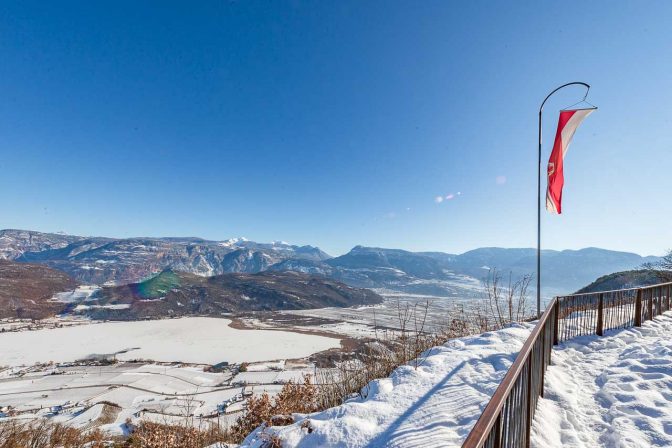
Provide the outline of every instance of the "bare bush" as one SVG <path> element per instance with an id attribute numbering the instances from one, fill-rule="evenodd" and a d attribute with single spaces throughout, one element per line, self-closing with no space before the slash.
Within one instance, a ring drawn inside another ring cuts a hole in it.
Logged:
<path id="1" fill-rule="evenodd" d="M 59 424 L 54 424 L 45 420 L 37 420 L 26 423 L 11 420 L 0 424 L 0 448 L 85 448 L 101 448 L 109 445 L 99 431 L 84 432 L 78 429 Z"/>
<path id="2" fill-rule="evenodd" d="M 532 279 L 532 275 L 525 275 L 514 281 L 511 273 L 509 273 L 507 286 L 502 283 L 502 274 L 495 269 L 490 269 L 487 276 L 483 281 L 483 290 L 484 298 L 490 318 L 494 320 L 494 324 L 496 328 L 501 328 L 512 322 L 525 320 L 528 315 L 528 291 L 529 285 Z"/>
<path id="3" fill-rule="evenodd" d="M 279 394 L 272 398 L 266 393 L 258 396 L 253 396 L 248 399 L 246 413 L 240 417 L 230 431 L 230 439 L 236 442 L 240 442 L 251 432 L 260 426 L 281 426 L 293 423 L 292 413 L 308 413 L 315 412 L 322 409 L 318 405 L 318 388 L 312 383 L 310 375 L 305 375 L 302 384 L 291 381 L 284 385 Z M 276 441 L 269 437 L 267 445 L 271 448 Z"/>
<path id="4" fill-rule="evenodd" d="M 672 282 L 672 250 L 668 250 L 667 254 L 662 257 L 659 261 L 651 263 L 646 263 L 641 267 L 646 270 L 653 271 L 658 278 L 662 282 Z"/>
<path id="5" fill-rule="evenodd" d="M 209 425 L 206 427 L 195 428 L 186 424 L 174 425 L 144 421 L 138 424 L 131 435 L 122 446 L 126 448 L 200 448 L 219 442 L 225 442 L 230 441 L 231 437 L 229 433 L 216 425 Z"/>

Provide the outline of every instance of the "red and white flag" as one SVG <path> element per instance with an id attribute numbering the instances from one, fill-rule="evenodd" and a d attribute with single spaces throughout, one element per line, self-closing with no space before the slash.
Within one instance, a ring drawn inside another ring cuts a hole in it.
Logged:
<path id="1" fill-rule="evenodd" d="M 564 110 L 560 112 L 559 121 L 553 149 L 548 162 L 548 183 L 546 201 L 546 207 L 549 212 L 559 214 L 561 213 L 562 191 L 564 183 L 563 166 L 563 161 L 574 133 L 583 120 L 596 109 L 591 107 L 590 109 Z"/>

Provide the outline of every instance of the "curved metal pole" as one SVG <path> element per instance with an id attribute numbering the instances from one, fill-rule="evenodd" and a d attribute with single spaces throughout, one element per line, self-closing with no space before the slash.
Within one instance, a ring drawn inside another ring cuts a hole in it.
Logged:
<path id="1" fill-rule="evenodd" d="M 537 280 L 537 318 L 541 317 L 541 294 L 540 290 L 541 286 L 541 167 L 542 137 L 542 116 L 543 108 L 547 100 L 556 92 L 566 87 L 573 85 L 581 85 L 586 87 L 586 93 L 583 98 L 584 101 L 588 94 L 590 88 L 589 84 L 582 82 L 571 82 L 558 87 L 549 93 L 543 101 L 539 109 L 538 134 L 538 186 L 537 209 Z"/>

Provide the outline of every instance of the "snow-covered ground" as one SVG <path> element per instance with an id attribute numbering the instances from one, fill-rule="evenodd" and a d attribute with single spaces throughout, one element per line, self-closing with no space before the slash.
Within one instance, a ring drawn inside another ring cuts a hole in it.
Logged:
<path id="1" fill-rule="evenodd" d="M 545 397 L 539 401 L 532 432 L 532 446 L 539 448 L 572 447 L 634 447 L 672 447 L 672 313 L 668 312 L 652 321 L 645 322 L 642 327 L 609 332 L 604 337 L 584 336 L 568 341 L 555 348 L 545 381 Z"/>
<path id="2" fill-rule="evenodd" d="M 92 300 L 93 295 L 100 290 L 100 287 L 93 285 L 83 285 L 78 287 L 72 291 L 62 292 L 55 294 L 50 301 L 54 301 L 68 303 L 79 303 Z"/>
<path id="3" fill-rule="evenodd" d="M 203 366 L 190 366 L 125 363 L 109 365 L 52 366 L 39 369 L 8 369 L 0 372 L 0 406 L 11 406 L 13 418 L 24 420 L 45 418 L 79 428 L 97 428 L 113 434 L 124 434 L 126 420 L 130 418 L 134 423 L 139 420 L 166 421 L 203 425 L 212 423 L 231 424 L 241 415 L 244 403 L 243 392 L 277 394 L 287 380 L 300 381 L 304 375 L 313 373 L 314 365 L 307 363 L 283 362 L 279 363 L 260 363 L 255 365 L 259 371 L 235 374 L 235 370 L 216 373 L 203 371 Z M 280 364 L 292 370 L 273 370 L 261 371 L 266 365 L 270 368 Z M 53 414 L 51 407 L 62 407 L 57 414 Z M 220 412 L 219 405 L 227 403 L 226 410 Z M 241 381 L 247 381 L 247 386 L 238 385 Z"/>
<path id="4" fill-rule="evenodd" d="M 269 429 L 280 437 L 283 447 L 368 447 L 411 447 L 460 446 L 475 423 L 533 328 L 531 324 L 517 324 L 503 330 L 453 340 L 428 352 L 417 369 L 410 365 L 397 368 L 389 378 L 375 380 L 369 384 L 365 398 L 352 399 L 340 406 L 307 416 L 299 417 L 297 422 L 289 426 Z M 263 447 L 263 437 L 258 430 L 247 438 L 242 447 Z"/>
<path id="5" fill-rule="evenodd" d="M 222 318 L 189 317 L 187 318 L 146 321 L 93 323 L 71 327 L 19 332 L 7 332 L 0 334 L 0 366 L 30 365 L 39 362 L 64 362 L 73 361 L 95 355 L 106 355 L 126 351 L 117 355 L 119 360 L 142 359 L 170 362 L 174 361 L 209 364 L 225 361 L 233 363 L 299 358 L 340 346 L 339 339 L 283 331 L 251 330 L 240 330 L 229 327 L 230 320 Z"/>

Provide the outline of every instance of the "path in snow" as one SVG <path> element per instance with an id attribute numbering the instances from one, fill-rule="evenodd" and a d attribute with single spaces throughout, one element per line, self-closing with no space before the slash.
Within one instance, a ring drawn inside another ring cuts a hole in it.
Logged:
<path id="1" fill-rule="evenodd" d="M 503 330 L 452 340 L 442 346 L 433 348 L 420 367 L 404 366 L 397 368 L 390 377 L 370 382 L 367 397 L 354 399 L 340 406 L 300 418 L 292 425 L 270 430 L 281 438 L 283 447 L 316 447 L 363 448 L 402 447 L 406 448 L 427 447 L 459 447 L 468 434 L 511 365 L 533 328 L 531 324 L 517 324 Z M 262 447 L 264 436 L 258 431 L 247 437 L 242 447 Z M 307 426 L 313 429 L 309 434 Z"/>
<path id="2" fill-rule="evenodd" d="M 532 446 L 538 448 L 573 447 L 639 447 L 672 447 L 672 312 L 668 312 L 636 328 L 607 332 L 605 337 L 587 336 L 567 341 L 554 349 L 552 361 L 545 378 L 545 398 L 540 399 L 532 431 Z"/>

